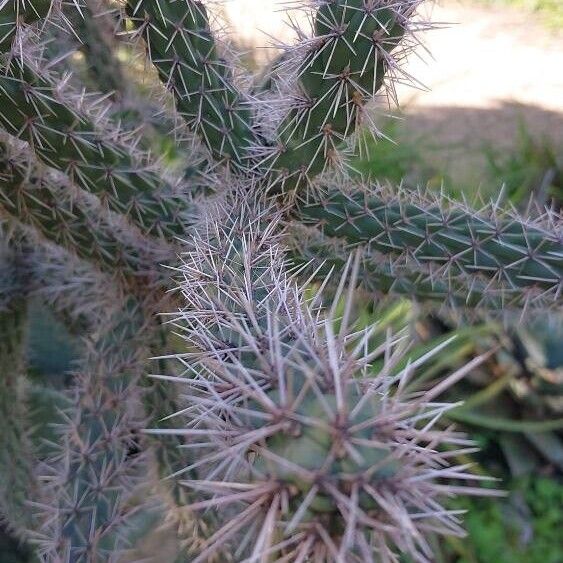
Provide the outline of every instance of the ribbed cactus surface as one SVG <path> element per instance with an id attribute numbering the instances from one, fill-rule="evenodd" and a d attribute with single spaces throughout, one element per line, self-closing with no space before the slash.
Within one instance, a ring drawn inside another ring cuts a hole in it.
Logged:
<path id="1" fill-rule="evenodd" d="M 211 31 L 206 7 L 202 2 L 190 0 L 165 0 L 158 2 L 147 1 L 137 2 L 133 0 L 127 3 L 127 11 L 146 42 L 146 48 L 151 61 L 155 66 L 163 83 L 173 92 L 178 112 L 202 139 L 216 159 L 231 162 L 237 168 L 247 168 L 248 151 L 255 138 L 252 128 L 252 118 L 250 106 L 236 86 L 232 64 L 221 51 Z"/>
<path id="2" fill-rule="evenodd" d="M 77 373 L 73 399 L 74 407 L 67 413 L 62 413 L 57 441 L 43 477 L 48 484 L 50 503 L 39 506 L 37 516 L 42 522 L 39 539 L 40 550 L 47 561 L 79 562 L 113 560 L 127 545 L 127 537 L 120 532 L 120 528 L 126 525 L 133 511 L 130 501 L 144 472 L 141 432 L 143 421 L 138 382 L 147 349 L 144 344 L 147 326 L 141 309 L 132 299 L 122 307 L 108 323 L 99 326 L 99 335 L 91 345 L 82 367 Z"/>
<path id="3" fill-rule="evenodd" d="M 391 3 L 356 0 L 317 1 L 318 9 L 314 17 L 314 39 L 303 44 L 301 56 L 294 71 L 293 103 L 277 127 L 276 147 L 275 154 L 266 161 L 280 174 L 286 188 L 305 183 L 318 174 L 338 163 L 343 144 L 366 119 L 366 104 L 381 91 L 387 72 L 397 70 L 398 64 L 393 53 L 409 30 L 409 18 L 419 2 Z M 295 63 L 294 58 L 288 58 L 291 64 Z"/>
<path id="4" fill-rule="evenodd" d="M 298 224 L 305 223 L 321 229 L 324 237 L 325 255 L 330 264 L 331 254 L 338 260 L 338 248 L 360 248 L 364 255 L 366 269 L 379 270 L 381 277 L 388 273 L 395 276 L 397 286 L 414 295 L 426 285 L 437 297 L 477 306 L 482 303 L 499 308 L 521 307 L 526 303 L 559 301 L 563 285 L 563 231 L 557 225 L 557 216 L 550 212 L 535 220 L 527 220 L 509 212 L 501 213 L 492 206 L 485 206 L 479 211 L 427 194 L 392 192 L 384 186 L 364 187 L 358 184 L 355 189 L 334 189 L 314 202 L 300 206 L 296 216 Z M 418 279 L 408 291 L 401 281 L 410 272 L 411 279 Z M 331 242 L 337 249 L 333 252 L 329 251 Z"/>
<path id="5" fill-rule="evenodd" d="M 149 280 L 156 262 L 165 262 L 175 251 L 144 236 L 133 225 L 108 211 L 95 199 L 83 192 L 77 191 L 64 177 L 60 177 L 34 160 L 33 154 L 11 143 L 0 141 L 0 177 L 2 181 L 0 188 L 0 197 L 7 213 L 41 232 L 47 239 L 60 245 L 81 257 L 98 263 L 111 273 L 119 272 L 122 276 L 143 275 Z"/>
<path id="6" fill-rule="evenodd" d="M 7 132 L 30 144 L 39 158 L 47 165 L 67 174 L 73 182 L 81 188 L 98 196 L 114 211 L 125 214 L 147 234 L 171 237 L 182 233 L 181 213 L 186 207 L 186 193 L 182 199 L 181 192 L 166 182 L 150 165 L 128 136 L 117 129 L 106 129 L 100 124 L 104 121 L 85 110 L 80 93 L 74 97 L 37 68 L 34 63 L 18 60 L 13 60 L 7 73 L 0 77 L 0 122 Z"/>
<path id="7" fill-rule="evenodd" d="M 445 378 L 412 392 L 409 380 L 426 359 L 442 351 L 445 343 L 422 357 L 410 358 L 407 331 L 376 338 L 377 329 L 355 323 L 358 296 L 391 294 L 414 298 L 430 308 L 476 315 L 560 311 L 563 247 L 560 216 L 551 209 L 533 219 L 496 205 L 477 208 L 420 192 L 360 183 L 348 174 L 365 128 L 378 136 L 369 104 L 395 99 L 394 83 L 411 79 L 400 67 L 417 42 L 419 0 L 305 0 L 291 4 L 309 14 L 309 23 L 257 79 L 238 66 L 212 2 L 192 0 L 7 1 L 0 5 L 0 392 L 1 449 L 0 512 L 45 563 L 97 563 L 122 560 L 129 545 L 145 556 L 145 537 L 157 518 L 172 530 L 178 562 L 363 562 L 434 561 L 431 534 L 463 535 L 459 515 L 448 507 L 453 494 L 485 494 L 464 460 L 473 443 L 441 422 L 451 406 L 439 397 L 483 360 L 478 357 Z M 53 425 L 37 448 L 30 442 L 26 403 L 25 304 L 31 298 L 42 300 L 83 344 L 84 352 L 71 373 L 57 374 L 62 390 L 32 386 Z"/>
<path id="8" fill-rule="evenodd" d="M 0 308 L 0 422 L 2 429 L 0 436 L 0 517 L 21 539 L 26 539 L 27 531 L 33 527 L 33 517 L 25 506 L 28 492 L 36 487 L 33 463 L 33 447 L 30 435 L 32 426 L 30 420 L 27 397 L 27 380 L 25 368 L 26 359 L 27 309 L 24 295 L 13 298 L 5 308 Z"/>

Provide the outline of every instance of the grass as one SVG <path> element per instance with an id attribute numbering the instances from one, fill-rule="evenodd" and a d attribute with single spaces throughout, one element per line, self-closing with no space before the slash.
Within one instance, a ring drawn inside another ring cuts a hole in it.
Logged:
<path id="1" fill-rule="evenodd" d="M 517 203 L 525 201 L 531 193 L 538 199 L 545 201 L 554 201 L 559 207 L 563 202 L 563 151 L 561 147 L 556 147 L 552 141 L 546 137 L 539 139 L 532 137 L 522 122 L 519 128 L 518 138 L 512 151 L 506 152 L 499 151 L 490 145 L 483 148 L 488 164 L 487 172 L 490 179 L 497 179 L 504 184 L 507 195 L 511 202 Z"/>
<path id="2" fill-rule="evenodd" d="M 362 144 L 366 149 L 365 156 L 356 160 L 353 166 L 363 177 L 370 179 L 375 179 L 397 185 L 401 182 L 410 187 L 427 186 L 439 187 L 442 183 L 449 183 L 449 178 L 446 172 L 429 163 L 421 148 L 433 150 L 440 150 L 440 147 L 434 147 L 431 140 L 426 136 L 404 128 L 403 121 L 394 118 L 390 118 L 380 126 L 382 137 L 375 142 L 371 137 L 365 138 Z"/>
<path id="3" fill-rule="evenodd" d="M 509 486 L 510 493 L 506 500 L 475 499 L 458 502 L 457 507 L 468 511 L 464 522 L 469 536 L 462 542 L 448 542 L 445 547 L 447 561 L 459 563 L 560 563 L 563 559 L 563 545 L 560 541 L 560 524 L 563 519 L 563 484 L 556 479 L 541 477 L 531 477 L 526 479 L 512 482 Z"/>
<path id="4" fill-rule="evenodd" d="M 478 0 L 479 3 L 491 6 L 511 6 L 516 8 L 523 9 L 540 16 L 543 22 L 550 28 L 557 31 L 563 30 L 563 4 L 562 0 Z"/>
<path id="5" fill-rule="evenodd" d="M 477 175 L 482 180 L 478 191 L 484 199 L 497 198 L 500 187 L 504 186 L 505 200 L 517 206 L 524 205 L 532 194 L 537 201 L 553 203 L 559 209 L 563 204 L 563 146 L 559 146 L 547 136 L 537 138 L 530 134 L 524 122 L 519 124 L 518 134 L 512 147 L 508 150 L 501 150 L 489 143 L 483 143 L 480 149 L 475 149 L 483 166 Z M 471 199 L 471 194 L 476 194 L 476 187 L 469 178 L 457 177 L 453 181 L 448 170 L 440 168 L 440 162 L 446 167 L 448 159 L 436 158 L 436 164 L 429 164 L 429 156 L 445 154 L 450 147 L 441 146 L 429 136 L 414 132 L 397 120 L 390 119 L 380 127 L 384 136 L 379 141 L 366 140 L 367 156 L 354 162 L 354 169 L 365 177 L 397 185 L 402 182 L 409 187 L 425 186 L 436 189 L 441 189 L 457 200 L 464 194 Z"/>

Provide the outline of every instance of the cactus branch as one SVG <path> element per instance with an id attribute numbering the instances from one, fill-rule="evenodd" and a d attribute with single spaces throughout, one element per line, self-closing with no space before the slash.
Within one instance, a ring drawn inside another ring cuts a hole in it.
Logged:
<path id="1" fill-rule="evenodd" d="M 143 275 L 147 280 L 156 275 L 156 265 L 170 261 L 174 255 L 173 250 L 144 236 L 124 219 L 104 209 L 96 198 L 77 189 L 63 176 L 54 173 L 35 161 L 33 153 L 9 141 L 0 139 L 0 175 L 2 182 L 0 189 L 0 207 L 23 223 L 37 229 L 49 240 L 56 243 L 112 273 L 120 272 L 123 278 Z"/>
<path id="2" fill-rule="evenodd" d="M 97 106 L 80 95 L 74 96 L 61 85 L 54 86 L 53 78 L 40 71 L 36 64 L 27 60 L 12 60 L 8 74 L 0 76 L 0 121 L 9 133 L 29 143 L 39 158 L 47 165 L 67 174 L 77 186 L 102 198 L 113 211 L 126 214 L 144 233 L 171 238 L 183 232 L 182 214 L 187 210 L 186 196 L 175 186 L 169 184 L 146 159 L 145 155 L 130 142 L 130 135 L 116 130 L 98 113 L 93 110 Z"/>
<path id="3" fill-rule="evenodd" d="M 367 266 L 371 264 L 383 274 L 386 265 L 393 265 L 396 273 L 403 271 L 415 282 L 413 288 L 423 291 L 425 278 L 438 298 L 457 293 L 467 304 L 503 307 L 558 304 L 563 286 L 563 233 L 558 226 L 559 218 L 551 212 L 537 220 L 528 220 L 511 211 L 503 211 L 490 204 L 476 212 L 466 205 L 423 193 L 391 190 L 386 186 L 364 187 L 356 185 L 348 188 L 334 187 L 317 201 L 302 204 L 295 213 L 296 221 L 321 229 L 327 243 L 331 238 L 349 248 L 362 246 Z"/>
<path id="4" fill-rule="evenodd" d="M 284 79 L 278 80 L 279 100 L 272 100 L 270 112 L 280 113 L 275 106 L 284 108 L 271 146 L 265 148 L 261 165 L 271 170 L 271 181 L 277 188 L 286 191 L 307 186 L 315 176 L 334 166 L 341 166 L 346 159 L 345 145 L 362 123 L 371 125 L 365 105 L 377 96 L 392 90 L 394 77 L 399 71 L 401 61 L 409 49 L 409 37 L 414 31 L 413 18 L 420 0 L 408 0 L 389 3 L 382 0 L 319 0 L 303 2 L 308 8 L 314 8 L 313 37 L 308 37 L 296 46 L 289 46 L 277 65 L 272 81 L 276 82 L 275 75 L 281 75 Z M 374 134 L 379 134 L 374 126 Z"/>
<path id="5" fill-rule="evenodd" d="M 27 530 L 33 526 L 33 518 L 26 503 L 33 495 L 33 491 L 38 485 L 34 473 L 35 458 L 30 436 L 31 426 L 27 402 L 27 381 L 25 369 L 25 351 L 27 327 L 27 309 L 24 295 L 14 298 L 6 309 L 0 311 L 0 422 L 2 430 L 0 434 L 0 519 L 6 521 L 9 527 L 22 539 L 27 539 Z"/>
<path id="6" fill-rule="evenodd" d="M 143 312 L 133 300 L 129 300 L 108 326 L 100 326 L 98 337 L 91 345 L 81 372 L 76 376 L 77 382 L 73 407 L 63 418 L 59 431 L 58 449 L 50 461 L 45 476 L 53 502 L 38 507 L 37 514 L 43 523 L 38 540 L 41 552 L 48 561 L 83 561 L 112 560 L 126 545 L 118 531 L 133 514 L 134 507 L 130 502 L 143 472 L 142 438 L 140 432 L 143 422 L 138 382 L 147 352 L 145 342 L 147 326 Z"/>
<path id="7" fill-rule="evenodd" d="M 86 7 L 81 9 L 80 23 L 82 27 L 82 33 L 79 34 L 89 71 L 98 89 L 104 92 L 110 92 L 119 103 L 122 97 L 127 97 L 131 94 L 127 78 L 123 71 L 122 65 L 115 50 L 117 44 L 114 35 L 114 27 L 116 27 L 115 16 L 109 9 L 109 4 L 104 0 L 86 0 Z"/>
<path id="8" fill-rule="evenodd" d="M 200 137 L 218 161 L 230 163 L 237 169 L 248 169 L 248 148 L 256 141 L 252 126 L 252 117 L 250 109 L 242 94 L 235 85 L 230 63 L 222 57 L 210 27 L 207 11 L 202 2 L 191 0 L 174 0 L 140 1 L 132 0 L 127 2 L 128 14 L 138 29 L 138 34 L 144 38 L 149 58 L 158 71 L 161 81 L 174 93 L 177 111 Z"/>
<path id="9" fill-rule="evenodd" d="M 366 352 L 370 331 L 354 335 L 350 302 L 337 332 L 333 312 L 325 313 L 304 302 L 300 288 L 287 273 L 283 248 L 271 231 L 281 217 L 275 207 L 239 195 L 220 204 L 213 217 L 210 212 L 192 240 L 183 259 L 181 287 L 187 307 L 179 313 L 174 325 L 185 340 L 188 352 L 179 356 L 185 369 L 186 405 L 175 417 L 177 430 L 153 430 L 157 434 L 178 434 L 198 445 L 198 459 L 183 471 L 197 470 L 197 476 L 184 482 L 202 498 L 190 508 L 229 515 L 203 546 L 194 563 L 204 562 L 222 548 L 234 553 L 235 560 L 264 558 L 342 560 L 348 552 L 365 561 L 373 560 L 376 551 L 383 560 L 393 560 L 395 550 L 426 562 L 432 556 L 420 533 L 427 525 L 443 533 L 461 534 L 458 524 L 440 505 L 441 495 L 456 491 L 471 492 L 471 488 L 447 486 L 440 477 L 468 479 L 463 467 L 448 467 L 436 446 L 441 443 L 455 443 L 459 436 L 432 428 L 440 414 L 450 407 L 433 403 L 434 398 L 473 366 L 466 367 L 415 400 L 395 388 L 395 379 L 389 375 L 391 366 L 404 355 L 404 349 L 391 338 L 381 349 Z M 388 363 L 376 376 L 369 375 L 368 364 L 382 354 Z M 404 442 L 403 431 L 415 442 L 433 442 L 433 447 L 422 452 Z M 358 260 L 353 266 L 349 260 L 344 273 L 357 270 Z M 417 424 L 421 416 L 430 422 L 421 428 Z M 344 296 L 342 283 L 335 301 Z"/>

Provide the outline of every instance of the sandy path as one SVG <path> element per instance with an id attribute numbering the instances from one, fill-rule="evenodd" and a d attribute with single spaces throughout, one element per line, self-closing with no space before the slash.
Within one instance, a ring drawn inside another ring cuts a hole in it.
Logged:
<path id="1" fill-rule="evenodd" d="M 436 6 L 430 13 L 430 18 L 437 22 L 457 22 L 444 29 L 434 30 L 424 35 L 425 42 L 434 58 L 425 64 L 415 58 L 410 59 L 407 69 L 424 82 L 431 90 L 415 96 L 414 104 L 427 107 L 446 106 L 453 107 L 494 108 L 500 103 L 515 103 L 535 106 L 546 110 L 563 112 L 563 36 L 556 37 L 527 14 L 514 10 L 489 8 L 485 9 L 456 2 L 446 2 L 444 6 Z M 409 99 L 405 91 L 403 99 Z"/>
<path id="2" fill-rule="evenodd" d="M 448 23 L 448 27 L 424 33 L 420 36 L 435 60 L 423 53 L 426 63 L 413 55 L 405 69 L 424 83 L 431 91 L 418 93 L 401 88 L 401 102 L 424 107 L 449 106 L 483 108 L 495 107 L 499 102 L 513 102 L 533 105 L 544 109 L 563 112 L 563 36 L 556 37 L 527 14 L 516 10 L 492 8 L 485 9 L 450 0 L 440 4 L 426 7 L 425 12 L 432 21 Z M 226 3 L 226 12 L 233 24 L 236 35 L 248 43 L 265 46 L 270 40 L 268 35 L 260 34 L 260 30 L 272 36 L 291 41 L 291 32 L 283 21 L 284 15 L 280 10 L 288 0 L 232 0 Z M 269 51 L 264 49 L 259 53 L 262 58 L 267 57 Z"/>

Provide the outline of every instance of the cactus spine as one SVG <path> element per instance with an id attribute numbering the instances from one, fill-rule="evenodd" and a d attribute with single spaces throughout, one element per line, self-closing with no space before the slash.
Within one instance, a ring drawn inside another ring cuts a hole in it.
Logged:
<path id="1" fill-rule="evenodd" d="M 295 65 L 295 56 L 288 57 L 289 65 L 294 64 L 292 91 L 280 93 L 294 100 L 276 128 L 275 146 L 272 155 L 266 158 L 266 163 L 275 170 L 284 190 L 306 185 L 317 175 L 338 164 L 343 158 L 342 146 L 366 118 L 365 105 L 381 92 L 387 72 L 397 70 L 401 55 L 393 54 L 409 29 L 409 19 L 419 2 L 407 2 L 389 6 L 385 3 L 344 0 L 324 1 L 312 2 L 318 7 L 314 19 L 314 39 L 306 42 L 301 49 L 300 59 Z"/>
<path id="2" fill-rule="evenodd" d="M 217 160 L 230 162 L 235 168 L 242 169 L 247 167 L 248 151 L 255 138 L 251 123 L 251 111 L 242 94 L 235 85 L 233 73 L 228 61 L 221 54 L 211 31 L 206 8 L 201 1 L 184 0 L 180 1 L 166 0 L 157 3 L 149 1 L 137 2 L 127 2 L 127 10 L 139 33 L 145 40 L 147 51 L 150 59 L 157 69 L 162 82 L 174 93 L 177 110 L 187 123 L 200 137 Z"/>
<path id="3" fill-rule="evenodd" d="M 365 270 L 373 269 L 385 277 L 385 268 L 400 281 L 402 269 L 414 273 L 415 284 L 396 284 L 407 294 L 415 295 L 426 286 L 435 297 L 473 306 L 484 305 L 499 308 L 521 308 L 539 303 L 549 304 L 559 300 L 563 284 L 563 262 L 561 252 L 563 232 L 557 225 L 557 216 L 548 211 L 537 220 L 525 219 L 509 212 L 502 214 L 492 206 L 485 206 L 478 212 L 460 204 L 417 193 L 391 191 L 383 186 L 365 187 L 357 184 L 353 190 L 334 189 L 314 202 L 300 206 L 296 216 L 298 226 L 304 223 L 320 228 L 324 236 L 325 249 L 331 244 L 364 248 Z"/>
<path id="4" fill-rule="evenodd" d="M 67 396 L 72 400 L 60 415 L 56 443 L 30 452 L 31 463 L 13 477 L 19 487 L 28 467 L 40 467 L 42 490 L 2 491 L 4 506 L 32 501 L 32 520 L 21 524 L 46 563 L 116 561 L 127 544 L 135 511 L 154 513 L 134 492 L 166 492 L 165 519 L 177 523 L 182 556 L 189 561 L 397 561 L 404 556 L 422 562 L 433 561 L 429 533 L 462 534 L 459 520 L 443 503 L 446 495 L 483 493 L 465 467 L 453 460 L 470 443 L 464 436 L 438 426 L 449 407 L 438 396 L 477 365 L 479 357 L 427 391 L 409 392 L 407 384 L 415 367 L 399 334 L 376 346 L 369 330 L 355 331 L 352 297 L 359 282 L 372 292 L 406 295 L 452 308 L 477 311 L 561 309 L 562 246 L 560 217 L 551 212 L 538 222 L 490 207 L 477 212 L 462 204 L 355 182 L 346 175 L 360 125 L 372 126 L 367 106 L 375 97 L 391 97 L 401 61 L 415 42 L 417 0 L 308 0 L 297 4 L 311 13 L 312 29 L 281 54 L 259 89 L 234 65 L 203 2 L 192 0 L 144 0 L 105 7 L 102 0 L 84 4 L 5 2 L 0 11 L 2 67 L 0 78 L 0 232 L 1 236 L 0 308 L 27 294 L 41 295 L 88 345 Z M 104 61 L 131 35 L 126 51 L 147 56 L 158 77 L 148 90 L 159 92 L 135 114 L 161 134 L 156 144 L 130 119 L 124 122 L 115 77 L 96 73 L 97 94 L 78 81 L 85 64 L 65 48 L 97 57 L 91 37 L 101 32 Z M 326 282 L 329 269 L 345 270 L 327 308 L 322 292 L 309 299 L 308 280 Z M 173 169 L 161 148 L 163 131 L 185 153 L 205 154 L 205 159 L 183 157 L 184 172 Z M 56 47 L 56 37 L 81 13 L 88 36 Z M 120 10 L 119 33 L 109 38 L 104 14 Z M 14 276 L 9 256 L 22 257 L 23 275 Z M 289 263 L 314 262 L 316 278 Z M 7 408 L 19 408 L 14 389 L 10 384 Z M 2 371 L 21 339 L 2 354 Z M 3 332 L 17 327 L 1 313 Z M 145 362 L 148 356 L 159 356 L 158 368 Z M 23 435 L 18 426 L 2 437 Z"/>
<path id="5" fill-rule="evenodd" d="M 11 47 L 19 29 L 21 24 L 31 24 L 46 17 L 50 10 L 51 4 L 51 0 L 31 0 L 19 1 L 12 2 L 5 2 L 0 8 L 0 51 L 8 51 Z"/>
<path id="6" fill-rule="evenodd" d="M 0 162 L 2 183 L 0 195 L 5 211 L 23 223 L 35 228 L 48 239 L 85 259 L 94 261 L 110 272 L 121 272 L 123 276 L 131 276 L 131 271 L 138 275 L 150 275 L 155 263 L 164 262 L 173 255 L 174 251 L 138 233 L 133 225 L 103 208 L 97 200 L 77 190 L 63 177 L 58 176 L 35 161 L 33 153 L 17 148 L 13 143 L 0 141 Z"/>
<path id="7" fill-rule="evenodd" d="M 142 438 L 140 432 L 143 422 L 138 381 L 147 351 L 144 342 L 147 327 L 142 310 L 130 299 L 108 324 L 100 326 L 99 337 L 91 344 L 82 368 L 76 376 L 73 408 L 61 418 L 59 432 L 59 451 L 55 450 L 48 461 L 49 469 L 44 477 L 48 484 L 52 504 L 46 504 L 38 511 L 42 521 L 40 541 L 40 550 L 48 561 L 83 561 L 112 560 L 127 544 L 127 539 L 120 534 L 120 527 L 125 525 L 133 509 L 128 503 L 137 486 L 143 470 Z"/>

